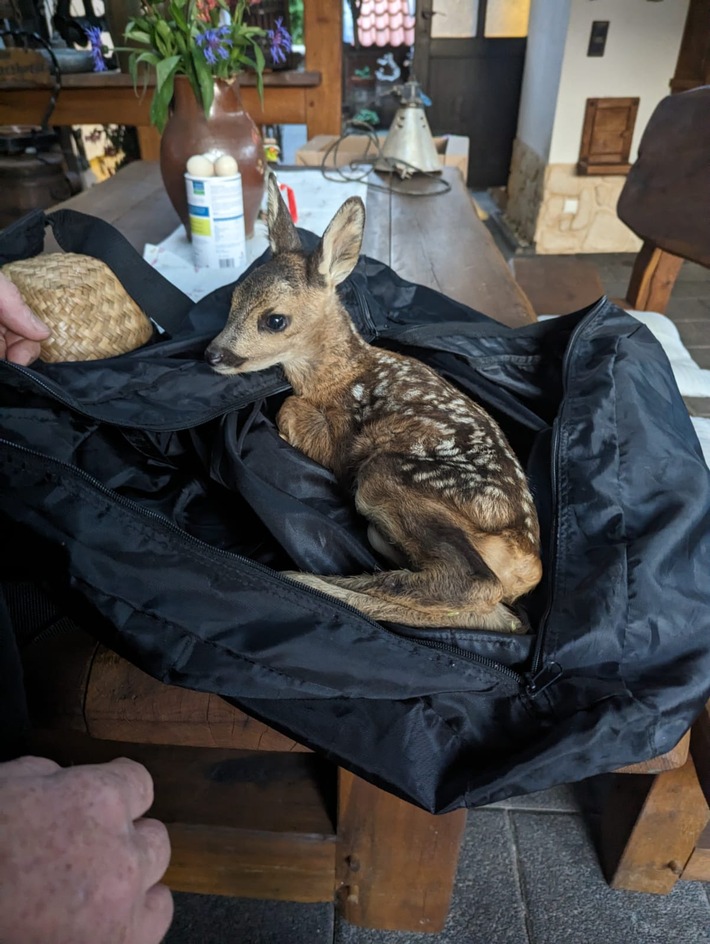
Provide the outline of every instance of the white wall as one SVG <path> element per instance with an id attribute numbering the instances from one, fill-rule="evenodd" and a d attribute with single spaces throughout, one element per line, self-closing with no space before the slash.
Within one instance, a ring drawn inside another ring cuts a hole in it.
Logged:
<path id="1" fill-rule="evenodd" d="M 594 97 L 639 97 L 640 101 L 630 159 L 635 159 L 638 142 L 652 112 L 659 101 L 669 93 L 669 82 L 674 72 L 681 41 L 689 0 L 662 0 L 656 3 L 645 0 L 571 0 L 570 18 L 562 65 L 554 124 L 548 159 L 550 163 L 575 163 L 578 159 L 586 99 Z M 586 57 L 592 20 L 609 20 L 609 27 L 605 55 L 599 58 Z"/>
<path id="2" fill-rule="evenodd" d="M 435 0 L 433 5 L 434 15 L 431 22 L 431 38 L 466 38 L 475 36 L 478 11 L 478 0 Z"/>
<path id="3" fill-rule="evenodd" d="M 535 151 L 544 162 L 548 161 L 553 131 L 562 64 L 570 12 L 570 0 L 532 0 L 517 134 L 518 138 Z M 628 0 L 619 0 L 622 4 Z"/>

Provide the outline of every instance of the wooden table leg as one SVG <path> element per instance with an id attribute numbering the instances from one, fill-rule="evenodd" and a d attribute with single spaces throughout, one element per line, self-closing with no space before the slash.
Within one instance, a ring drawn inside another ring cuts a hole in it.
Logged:
<path id="1" fill-rule="evenodd" d="M 160 143 L 161 137 L 159 132 L 153 126 L 137 126 L 137 133 L 140 151 L 141 160 L 159 160 L 160 156 Z"/>
<path id="2" fill-rule="evenodd" d="M 339 772 L 336 880 L 336 894 L 342 916 L 353 925 L 391 930 L 437 932 L 443 928 L 448 913 L 466 816 L 465 810 L 434 816 L 371 785 L 340 768 Z"/>
<path id="3" fill-rule="evenodd" d="M 653 776 L 649 789 L 649 778 L 624 775 L 617 776 L 604 816 L 602 827 L 602 852 L 611 886 L 618 889 L 668 894 L 682 874 L 709 819 L 709 812 L 695 772 L 693 761 L 690 756 L 682 767 Z"/>

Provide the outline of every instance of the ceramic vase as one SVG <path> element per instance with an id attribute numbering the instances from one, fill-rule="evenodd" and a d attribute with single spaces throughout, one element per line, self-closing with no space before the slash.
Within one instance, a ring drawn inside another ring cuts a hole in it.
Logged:
<path id="1" fill-rule="evenodd" d="M 189 237 L 189 224 L 184 176 L 187 160 L 195 154 L 206 154 L 214 158 L 220 154 L 229 154 L 237 160 L 242 180 L 246 236 L 251 236 L 261 203 L 264 190 L 265 161 L 263 141 L 255 123 L 245 111 L 240 98 L 238 80 L 214 80 L 214 103 L 206 116 L 186 76 L 176 76 L 170 116 L 161 139 L 160 166 L 165 189 Z"/>

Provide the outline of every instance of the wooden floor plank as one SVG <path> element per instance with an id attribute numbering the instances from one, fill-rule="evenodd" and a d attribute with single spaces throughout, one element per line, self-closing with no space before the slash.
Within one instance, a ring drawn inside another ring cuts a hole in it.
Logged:
<path id="1" fill-rule="evenodd" d="M 567 314 L 581 309 L 597 301 L 605 293 L 597 268 L 593 263 L 573 257 L 547 256 L 518 256 L 513 259 L 514 272 L 516 280 L 530 300 L 537 315 Z"/>

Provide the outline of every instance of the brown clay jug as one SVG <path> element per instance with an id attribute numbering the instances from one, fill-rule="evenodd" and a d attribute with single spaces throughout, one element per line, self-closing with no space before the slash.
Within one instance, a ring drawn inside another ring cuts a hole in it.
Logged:
<path id="1" fill-rule="evenodd" d="M 263 140 L 255 123 L 244 110 L 240 98 L 237 78 L 227 81 L 215 78 L 213 104 L 207 117 L 197 99 L 187 77 L 176 75 L 171 113 L 161 139 L 160 166 L 164 185 L 172 204 L 190 237 L 184 176 L 187 160 L 194 154 L 229 154 L 237 160 L 242 180 L 246 236 L 251 237 L 263 196 L 265 167 Z"/>

